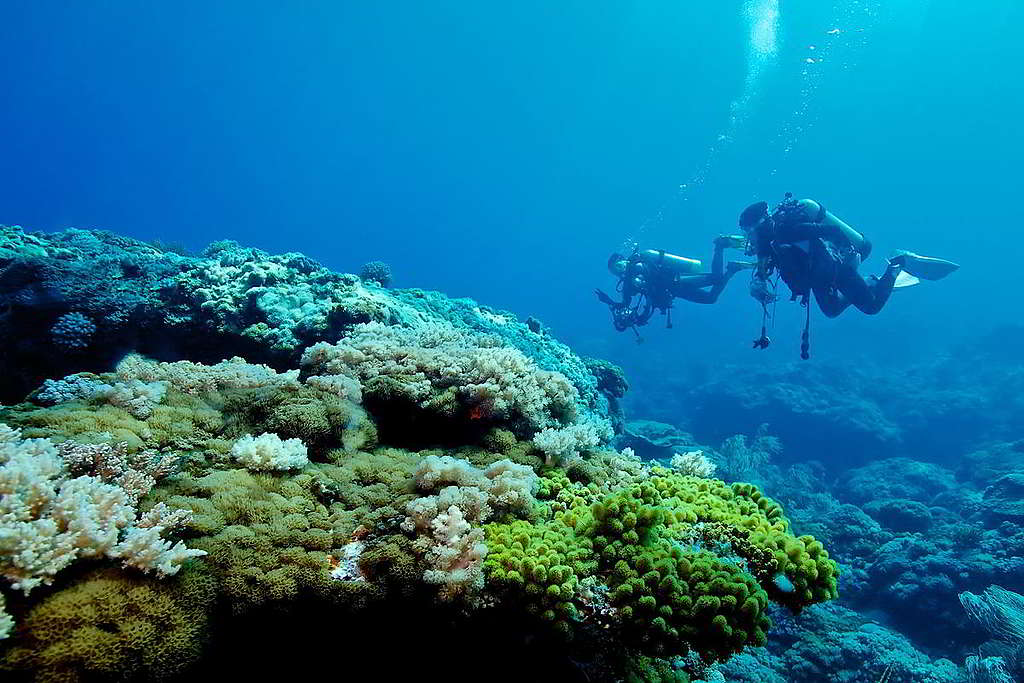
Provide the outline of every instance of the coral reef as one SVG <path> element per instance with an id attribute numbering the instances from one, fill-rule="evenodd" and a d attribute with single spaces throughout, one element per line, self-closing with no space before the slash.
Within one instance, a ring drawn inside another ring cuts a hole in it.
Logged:
<path id="1" fill-rule="evenodd" d="M 372 261 L 364 264 L 360 269 L 359 276 L 364 282 L 375 282 L 381 286 L 386 288 L 390 286 L 393 280 L 393 275 L 391 267 L 386 263 L 382 261 Z"/>
<path id="2" fill-rule="evenodd" d="M 965 679 L 962 669 L 947 659 L 932 659 L 917 649 L 904 637 L 847 609 L 832 604 L 813 608 L 796 618 L 789 617 L 779 625 L 779 635 L 764 649 L 742 654 L 721 667 L 728 680 L 740 683 L 781 683 L 791 681 L 827 680 L 848 683 L 877 683 L 881 680 L 903 683 L 954 683 Z"/>
<path id="3" fill-rule="evenodd" d="M 128 348 L 164 360 L 185 360 L 212 364 L 235 355 L 285 371 L 296 367 L 305 348 L 319 342 L 334 343 L 349 335 L 357 324 L 372 322 L 412 329 L 434 322 L 449 325 L 467 340 L 486 335 L 494 354 L 501 348 L 518 350 L 540 370 L 561 374 L 576 391 L 575 403 L 596 416 L 608 415 L 608 401 L 624 390 L 624 383 L 602 380 L 602 386 L 585 361 L 551 336 L 537 332 L 511 314 L 483 307 L 468 299 L 451 299 L 434 291 L 385 289 L 353 275 L 334 273 L 299 253 L 273 255 L 226 240 L 212 244 L 199 256 L 186 256 L 104 231 L 70 230 L 58 233 L 26 233 L 18 228 L 2 228 L 5 245 L 0 257 L 0 371 L 7 379 L 0 391 L 0 403 L 18 401 L 44 381 L 79 372 L 109 371 Z M 49 332 L 66 315 L 60 329 L 57 339 Z M 62 352 L 68 342 L 75 345 L 76 353 Z"/>
<path id="4" fill-rule="evenodd" d="M 619 402 L 629 387 L 621 370 L 608 362 L 578 357 L 539 323 L 436 293 L 388 288 L 382 268 L 366 269 L 361 276 L 334 273 L 298 253 L 275 255 L 221 241 L 194 257 L 95 230 L 36 235 L 10 229 L 0 259 L 0 371 L 9 375 L 0 412 L 0 575 L 0 670 L 15 681 L 169 680 L 245 674 L 252 647 L 289 648 L 280 675 L 300 676 L 300 660 L 322 662 L 324 653 L 394 640 L 397 623 L 409 663 L 454 654 L 464 668 L 445 672 L 455 680 L 479 677 L 494 643 L 530 678 L 659 681 L 713 680 L 718 664 L 770 640 L 773 608 L 795 614 L 837 597 L 839 568 L 819 540 L 794 534 L 781 506 L 752 484 L 711 479 L 719 453 L 697 456 L 692 439 L 669 426 L 636 441 L 685 454 L 674 471 L 608 446 L 623 421 Z M 403 671 L 397 661 L 381 677 Z"/>
<path id="5" fill-rule="evenodd" d="M 336 346 L 320 354 L 316 374 L 281 373 L 235 359 L 210 366 L 192 362 L 156 362 L 132 355 L 110 373 L 76 375 L 48 383 L 30 402 L 0 409 L 0 418 L 32 432 L 33 441 L 10 427 L 3 431 L 7 464 L 44 466 L 20 501 L 38 489 L 57 499 L 80 480 L 112 501 L 110 523 L 90 516 L 88 544 L 75 537 L 55 549 L 86 547 L 49 567 L 12 567 L 4 572 L 12 589 L 47 585 L 8 603 L 15 625 L 0 658 L 3 671 L 40 680 L 160 680 L 186 676 L 227 642 L 236 620 L 287 619 L 307 608 L 358 616 L 397 609 L 447 620 L 454 609 L 467 630 L 494 618 L 532 632 L 600 677 L 685 681 L 768 637 L 767 606 L 773 601 L 795 611 L 836 597 L 838 569 L 820 543 L 808 536 L 794 537 L 780 507 L 751 484 L 731 484 L 648 465 L 630 453 L 604 450 L 603 438 L 574 440 L 575 457 L 545 465 L 544 429 L 572 430 L 571 409 L 586 410 L 572 384 L 554 377 L 556 391 L 530 402 L 509 394 L 505 408 L 491 412 L 485 437 L 440 449 L 408 450 L 393 447 L 373 424 L 390 409 L 372 380 L 389 374 L 359 374 L 361 356 L 350 359 Z M 522 372 L 552 378 L 514 353 L 503 374 L 490 375 L 498 388 L 524 381 Z M 418 378 L 393 370 L 395 392 L 405 384 L 436 393 L 430 362 Z M 449 371 L 474 377 L 475 361 L 459 366 L 461 355 L 491 346 L 453 348 Z M 433 358 L 437 348 L 412 341 L 396 358 Z M 94 557 L 100 566 L 70 566 L 78 557 Z M 163 537 L 173 529 L 184 539 L 173 544 Z M 55 515 L 45 503 L 33 519 Z"/>
<path id="6" fill-rule="evenodd" d="M 72 477 L 54 445 L 45 439 L 22 439 L 18 432 L 0 422 L 0 572 L 11 587 L 27 595 L 38 586 L 51 584 L 57 574 L 81 558 L 105 557 L 122 560 L 124 565 L 166 576 L 174 575 L 189 558 L 205 555 L 201 550 L 189 549 L 180 541 L 172 544 L 162 537 L 166 532 L 189 522 L 189 516 L 171 513 L 163 507 L 139 516 L 136 502 L 154 484 L 150 471 L 119 471 L 115 484 L 104 481 L 104 469 L 97 469 L 98 477 L 86 474 Z M 68 460 L 79 465 L 84 461 L 71 451 Z M 149 478 L 140 487 L 136 482 L 140 476 Z"/>

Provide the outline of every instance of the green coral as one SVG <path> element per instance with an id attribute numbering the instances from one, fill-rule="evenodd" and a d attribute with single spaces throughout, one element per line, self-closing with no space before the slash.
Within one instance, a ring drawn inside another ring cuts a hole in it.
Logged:
<path id="1" fill-rule="evenodd" d="M 0 661 L 0 670 L 12 673 L 31 672 L 37 682 L 69 683 L 97 680 L 160 680 L 181 673 L 198 660 L 207 637 L 210 614 L 215 601 L 215 587 L 211 575 L 193 566 L 170 580 L 159 580 L 112 568 L 94 570 L 64 589 L 46 597 L 19 616 L 18 638 Z"/>
<path id="2" fill-rule="evenodd" d="M 56 442 L 72 439 L 86 443 L 127 443 L 131 452 L 148 448 L 160 450 L 169 449 L 187 451 L 207 448 L 210 440 L 218 436 L 224 429 L 223 414 L 207 400 L 169 388 L 161 404 L 153 405 L 151 415 L 144 420 L 136 418 L 123 408 L 98 401 L 75 400 L 50 407 L 40 407 L 28 402 L 0 409 L 0 422 L 22 429 L 24 438 L 49 438 Z M 100 379 L 108 379 L 111 375 L 101 375 Z"/>
<path id="3" fill-rule="evenodd" d="M 687 549 L 672 538 L 673 525 L 691 522 L 689 512 L 666 506 L 654 486 L 644 485 L 613 494 L 591 507 L 593 520 L 588 530 L 604 569 L 608 570 L 611 603 L 617 608 L 624 639 L 646 654 L 663 656 L 684 653 L 679 650 L 681 640 L 707 660 L 724 660 L 747 645 L 762 645 L 771 622 L 762 614 L 769 600 L 755 579 L 740 568 L 707 551 Z"/>
<path id="4" fill-rule="evenodd" d="M 484 568 L 492 589 L 507 601 L 522 604 L 527 612 L 551 624 L 556 631 L 567 636 L 572 634 L 574 621 L 579 617 L 574 601 L 580 580 L 596 572 L 597 562 L 590 539 L 577 536 L 572 528 L 558 521 L 534 525 L 520 519 L 508 524 L 489 524 L 485 526 L 487 544 L 489 551 Z"/>
<path id="5" fill-rule="evenodd" d="M 491 584 L 503 599 L 526 605 L 527 610 L 553 623 L 559 632 L 574 633 L 581 608 L 594 610 L 581 586 L 596 579 L 605 587 L 607 603 L 601 610 L 622 640 L 642 654 L 664 657 L 695 652 L 706 661 L 723 661 L 749 645 L 762 646 L 771 623 L 764 613 L 770 598 L 795 610 L 835 597 L 838 569 L 820 543 L 808 536 L 797 538 L 788 533 L 788 523 L 780 506 L 749 484 L 728 485 L 720 481 L 681 475 L 655 467 L 648 480 L 604 492 L 595 481 L 583 486 L 558 470 L 543 471 L 537 496 L 547 504 L 549 519 L 534 525 L 521 521 L 486 526 L 490 554 L 484 566 Z M 793 590 L 783 591 L 775 579 L 781 573 L 793 584 Z"/>

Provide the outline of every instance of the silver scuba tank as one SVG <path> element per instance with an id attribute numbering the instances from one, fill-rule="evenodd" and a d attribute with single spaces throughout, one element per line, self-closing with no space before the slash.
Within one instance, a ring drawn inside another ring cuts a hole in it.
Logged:
<path id="1" fill-rule="evenodd" d="M 841 233 L 864 259 L 870 251 L 870 244 L 863 234 L 854 229 L 815 201 L 810 199 L 802 199 L 797 202 L 808 222 L 816 222 L 834 229 Z"/>
<path id="2" fill-rule="evenodd" d="M 674 275 L 688 275 L 699 274 L 703 272 L 702 263 L 699 259 L 694 259 L 677 255 L 654 249 L 647 249 L 637 252 L 636 257 L 647 266 L 665 268 Z"/>

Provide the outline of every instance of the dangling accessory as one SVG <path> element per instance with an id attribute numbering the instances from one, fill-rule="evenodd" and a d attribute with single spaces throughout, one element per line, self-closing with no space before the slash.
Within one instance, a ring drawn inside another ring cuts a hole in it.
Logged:
<path id="1" fill-rule="evenodd" d="M 771 343 L 771 339 L 767 336 L 766 331 L 766 325 L 763 323 L 762 325 L 761 334 L 759 338 L 753 341 L 753 348 L 762 350 L 767 348 Z"/>
<path id="2" fill-rule="evenodd" d="M 806 309 L 806 313 L 805 326 L 802 333 L 801 354 L 801 358 L 807 361 L 810 357 L 809 351 L 810 345 L 809 339 L 810 325 L 810 319 L 811 305 L 810 305 L 809 297 L 802 302 Z"/>
<path id="3" fill-rule="evenodd" d="M 772 296 L 761 299 L 762 311 L 762 322 L 761 333 L 759 337 L 753 341 L 753 348 L 763 350 L 767 348 L 771 343 L 771 339 L 767 334 L 767 324 L 770 320 L 774 327 L 775 313 L 775 309 L 777 306 L 777 297 L 774 293 L 777 287 L 777 277 L 775 282 L 771 283 Z M 769 315 L 768 308 L 769 302 L 773 304 L 773 312 Z"/>

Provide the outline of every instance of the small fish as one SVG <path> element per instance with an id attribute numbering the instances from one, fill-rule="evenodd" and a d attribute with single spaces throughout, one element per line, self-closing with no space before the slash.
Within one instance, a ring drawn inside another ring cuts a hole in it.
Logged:
<path id="1" fill-rule="evenodd" d="M 835 28 L 826 32 L 827 35 L 838 35 L 842 32 L 839 28 Z"/>

